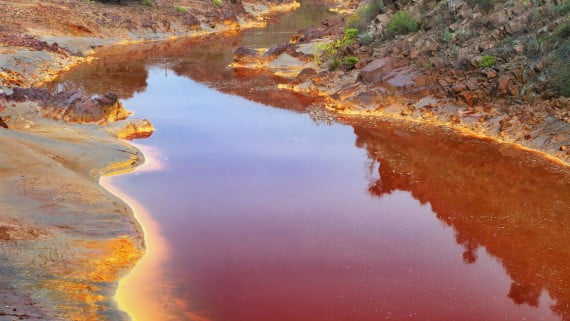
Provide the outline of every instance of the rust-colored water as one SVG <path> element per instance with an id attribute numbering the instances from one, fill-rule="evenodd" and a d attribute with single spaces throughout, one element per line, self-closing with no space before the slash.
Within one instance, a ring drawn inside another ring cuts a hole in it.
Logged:
<path id="1" fill-rule="evenodd" d="M 533 154 L 493 142 L 456 135 L 446 130 L 366 120 L 329 124 L 314 121 L 303 111 L 313 102 L 309 98 L 274 89 L 279 80 L 267 75 L 244 75 L 225 67 L 232 59 L 231 49 L 248 40 L 249 34 L 222 38 L 214 37 L 124 48 L 83 69 L 64 76 L 61 86 L 81 85 L 94 93 L 115 89 L 125 99 L 125 105 L 140 117 L 148 118 L 157 129 L 153 136 L 141 142 L 144 152 L 151 149 L 159 170 L 137 172 L 112 178 L 112 185 L 136 200 L 154 220 L 150 242 L 155 238 L 168 249 L 168 256 L 156 255 L 141 277 L 134 277 L 121 287 L 122 299 L 138 295 L 127 306 L 135 320 L 283 321 L 356 320 L 570 320 L 570 171 Z M 131 60 L 119 59 L 127 52 Z"/>

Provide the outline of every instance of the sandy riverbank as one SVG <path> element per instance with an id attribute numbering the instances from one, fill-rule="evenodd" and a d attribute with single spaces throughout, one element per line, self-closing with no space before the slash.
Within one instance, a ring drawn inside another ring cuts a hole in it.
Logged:
<path id="1" fill-rule="evenodd" d="M 98 126 L 65 124 L 51 120 L 23 118 L 11 123 L 11 130 L 0 129 L 1 160 L 3 167 L 0 172 L 2 193 L 0 222 L 2 222 L 0 242 L 0 280 L 1 296 L 0 320 L 25 319 L 60 320 L 127 320 L 125 314 L 119 311 L 112 298 L 119 278 L 139 260 L 145 250 L 141 228 L 134 218 L 132 210 L 121 200 L 98 184 L 99 177 L 104 174 L 131 169 L 145 161 L 143 155 L 135 148 L 100 130 Z"/>

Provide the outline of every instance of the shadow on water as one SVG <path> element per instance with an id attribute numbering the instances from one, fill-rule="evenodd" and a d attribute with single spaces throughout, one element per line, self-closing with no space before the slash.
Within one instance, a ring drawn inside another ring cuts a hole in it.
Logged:
<path id="1" fill-rule="evenodd" d="M 166 297 L 153 297 L 157 300 L 184 302 L 173 319 L 186 320 L 181 314 L 212 321 L 423 320 L 570 320 L 570 172 L 534 154 L 494 142 L 455 134 L 449 130 L 363 119 L 317 126 L 303 112 L 316 101 L 312 98 L 275 88 L 283 79 L 264 73 L 245 73 L 226 67 L 233 61 L 233 49 L 241 45 L 263 48 L 288 39 L 292 32 L 328 15 L 324 6 L 304 5 L 300 10 L 271 24 L 267 30 L 253 30 L 237 34 L 115 47 L 100 53 L 96 61 L 63 75 L 53 88 L 81 88 L 92 94 L 115 91 L 138 116 L 149 118 L 158 131 L 143 143 L 160 151 L 161 171 L 117 176 L 113 184 L 144 204 L 158 224 L 172 255 L 156 273 L 170 288 Z M 160 284 L 140 285 L 141 290 L 159 296 Z"/>

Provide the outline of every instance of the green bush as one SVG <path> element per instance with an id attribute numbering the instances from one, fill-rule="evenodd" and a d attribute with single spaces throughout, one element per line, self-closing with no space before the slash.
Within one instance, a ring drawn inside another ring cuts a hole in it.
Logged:
<path id="1" fill-rule="evenodd" d="M 151 0 L 140 0 L 140 3 L 145 6 L 153 6 L 153 1 Z"/>
<path id="2" fill-rule="evenodd" d="M 360 31 L 364 31 L 368 26 L 371 21 L 383 10 L 384 4 L 382 0 L 371 0 L 366 4 L 361 6 L 358 11 L 349 17 L 348 18 L 345 24 L 346 28 L 355 28 Z"/>
<path id="3" fill-rule="evenodd" d="M 353 44 L 357 37 L 359 32 L 358 29 L 354 28 L 349 28 L 345 30 L 343 40 L 346 45 L 347 45 Z"/>
<path id="4" fill-rule="evenodd" d="M 565 15 L 569 13 L 570 13 L 570 0 L 565 0 L 557 9 L 557 10 L 561 15 Z"/>
<path id="5" fill-rule="evenodd" d="M 175 7 L 177 12 L 182 13 L 186 13 L 187 11 L 187 9 L 183 7 L 179 6 L 177 6 Z"/>
<path id="6" fill-rule="evenodd" d="M 332 57 L 329 61 L 328 59 L 327 66 L 330 71 L 337 70 L 340 65 L 340 59 L 338 56 L 334 56 L 336 57 Z"/>
<path id="7" fill-rule="evenodd" d="M 354 56 L 343 57 L 343 62 L 344 66 L 348 69 L 353 69 L 358 62 L 360 61 L 358 57 Z"/>
<path id="8" fill-rule="evenodd" d="M 340 65 L 342 53 L 346 48 L 351 45 L 356 41 L 358 34 L 358 30 L 354 28 L 349 28 L 345 30 L 344 36 L 340 39 L 328 42 L 319 43 L 315 45 L 314 52 L 314 59 L 315 63 L 320 64 L 327 63 L 330 70 L 337 69 Z"/>
<path id="9" fill-rule="evenodd" d="M 388 29 L 391 33 L 396 34 L 404 34 L 417 31 L 419 28 L 419 23 L 413 18 L 409 12 L 405 11 L 400 11 L 393 15 L 388 25 Z"/>
<path id="10" fill-rule="evenodd" d="M 570 37 L 570 20 L 565 22 L 556 30 L 557 37 L 562 39 L 566 39 Z"/>
<path id="11" fill-rule="evenodd" d="M 530 57 L 535 57 L 539 56 L 542 52 L 543 48 L 543 44 L 541 40 L 536 37 L 537 36 L 531 35 L 533 36 L 530 36 L 526 39 L 525 54 Z"/>
<path id="12" fill-rule="evenodd" d="M 547 71 L 547 77 L 549 85 L 555 90 L 557 94 L 566 97 L 570 97 L 570 65 L 567 61 L 568 57 L 566 60 L 562 59 L 556 59 L 554 63 L 550 67 Z"/>
<path id="13" fill-rule="evenodd" d="M 449 28 L 447 26 L 443 31 L 441 39 L 444 43 L 449 43 L 452 39 L 452 34 Z"/>
<path id="14" fill-rule="evenodd" d="M 473 7 L 477 6 L 478 4 L 480 8 L 486 11 L 489 11 L 493 9 L 495 5 L 496 1 L 497 0 L 468 0 L 468 3 Z"/>
<path id="15" fill-rule="evenodd" d="M 364 46 L 368 45 L 373 42 L 374 39 L 370 33 L 366 33 L 359 36 L 358 39 L 359 44 Z"/>
<path id="16" fill-rule="evenodd" d="M 217 6 L 219 7 L 223 6 L 223 4 L 222 0 L 212 0 L 212 3 Z"/>
<path id="17" fill-rule="evenodd" d="M 482 57 L 482 58 L 478 65 L 480 66 L 478 67 L 484 68 L 486 67 L 491 68 L 495 66 L 496 64 L 496 59 L 494 56 L 486 55 Z"/>

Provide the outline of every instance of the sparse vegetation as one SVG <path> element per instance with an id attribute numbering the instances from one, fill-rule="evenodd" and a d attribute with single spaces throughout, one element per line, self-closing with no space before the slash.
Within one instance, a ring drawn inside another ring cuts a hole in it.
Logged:
<path id="1" fill-rule="evenodd" d="M 525 54 L 530 57 L 536 57 L 542 52 L 543 48 L 543 43 L 536 36 L 532 35 L 533 36 L 530 36 L 526 39 Z"/>
<path id="2" fill-rule="evenodd" d="M 570 0 L 565 0 L 557 9 L 558 13 L 562 15 L 566 15 L 566 14 L 570 13 Z"/>
<path id="3" fill-rule="evenodd" d="M 358 41 L 360 45 L 364 45 L 362 46 L 368 45 L 373 42 L 374 39 L 370 33 L 364 33 L 358 37 Z"/>
<path id="4" fill-rule="evenodd" d="M 570 97 L 570 64 L 558 58 L 555 63 L 551 67 L 548 72 L 548 76 L 550 85 L 556 90 L 556 94 L 567 97 Z"/>
<path id="5" fill-rule="evenodd" d="M 412 16 L 409 12 L 405 11 L 399 11 L 393 16 L 392 16 L 391 20 L 388 25 L 388 29 L 391 33 L 396 34 L 404 34 L 417 31 L 419 28 L 419 24 Z"/>
<path id="6" fill-rule="evenodd" d="M 382 0 L 371 0 L 366 4 L 361 6 L 358 11 L 347 19 L 346 24 L 346 28 L 353 28 L 357 29 L 361 32 L 365 30 L 368 26 L 371 21 L 384 9 L 384 4 Z"/>
<path id="7" fill-rule="evenodd" d="M 494 56 L 488 55 L 484 55 L 478 65 L 482 68 L 493 68 L 496 64 L 496 59 Z"/>
<path id="8" fill-rule="evenodd" d="M 555 32 L 555 33 L 559 39 L 566 39 L 570 38 L 570 20 L 566 20 Z"/>
<path id="9" fill-rule="evenodd" d="M 483 10 L 488 11 L 492 10 L 494 7 L 495 6 L 496 0 L 468 0 L 468 3 L 472 6 L 474 7 L 477 6 Z"/>
<path id="10" fill-rule="evenodd" d="M 186 13 L 187 11 L 187 9 L 183 7 L 179 6 L 177 6 L 175 7 L 177 12 L 182 13 Z"/>
<path id="11" fill-rule="evenodd" d="M 358 57 L 354 56 L 348 56 L 343 58 L 343 62 L 344 66 L 348 69 L 353 69 L 358 62 L 360 61 Z"/>
<path id="12" fill-rule="evenodd" d="M 447 26 L 443 31 L 441 39 L 444 43 L 449 43 L 452 39 L 452 34 L 449 28 Z"/>
<path id="13" fill-rule="evenodd" d="M 351 45 L 356 41 L 358 34 L 358 30 L 355 28 L 346 28 L 343 38 L 332 41 L 320 43 L 315 46 L 314 53 L 314 59 L 317 64 L 327 63 L 330 70 L 336 70 L 340 65 L 341 59 L 343 55 L 346 48 Z"/>
<path id="14" fill-rule="evenodd" d="M 561 95 L 566 97 L 570 97 L 570 40 L 566 40 L 557 50 L 557 54 L 552 64 L 547 71 L 548 82 L 551 87 L 555 89 L 557 95 Z"/>

